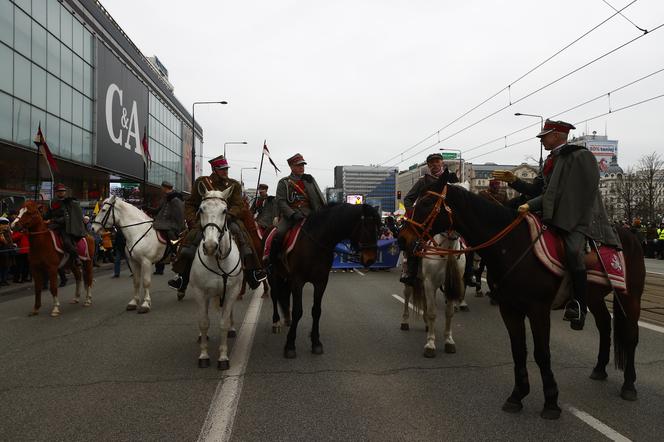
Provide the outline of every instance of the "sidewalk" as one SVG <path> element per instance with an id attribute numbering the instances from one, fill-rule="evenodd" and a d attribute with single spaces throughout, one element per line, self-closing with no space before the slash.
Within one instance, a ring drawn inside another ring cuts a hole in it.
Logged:
<path id="1" fill-rule="evenodd" d="M 641 320 L 664 326 L 664 260 L 646 259 L 646 284 L 641 304 Z"/>

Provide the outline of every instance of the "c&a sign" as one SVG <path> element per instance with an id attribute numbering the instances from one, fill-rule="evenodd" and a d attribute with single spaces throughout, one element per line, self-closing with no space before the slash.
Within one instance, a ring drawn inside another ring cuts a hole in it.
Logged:
<path id="1" fill-rule="evenodd" d="M 97 58 L 97 135 L 96 165 L 117 173 L 143 179 L 143 166 L 141 141 L 144 131 L 148 124 L 148 89 L 101 41 L 98 45 Z"/>

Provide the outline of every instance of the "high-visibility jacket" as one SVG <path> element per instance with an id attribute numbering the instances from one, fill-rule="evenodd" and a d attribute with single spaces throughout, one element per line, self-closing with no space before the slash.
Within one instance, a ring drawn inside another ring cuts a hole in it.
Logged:
<path id="1" fill-rule="evenodd" d="M 664 229 L 657 229 L 658 237 L 658 239 L 664 241 Z"/>

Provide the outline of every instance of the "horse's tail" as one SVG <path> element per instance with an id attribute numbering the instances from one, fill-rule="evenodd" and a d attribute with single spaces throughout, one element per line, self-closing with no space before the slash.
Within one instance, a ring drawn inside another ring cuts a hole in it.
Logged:
<path id="1" fill-rule="evenodd" d="M 462 299 L 465 291 L 465 286 L 463 282 L 463 275 L 459 269 L 459 265 L 457 257 L 450 254 L 447 258 L 444 283 L 444 289 L 446 300 L 455 301 Z"/>
<path id="2" fill-rule="evenodd" d="M 426 304 L 426 299 L 423 282 L 421 279 L 417 278 L 411 288 L 411 292 L 412 294 L 411 298 L 411 302 L 413 310 L 416 314 L 421 315 L 425 312 Z M 409 289 L 405 286 L 405 290 Z"/>

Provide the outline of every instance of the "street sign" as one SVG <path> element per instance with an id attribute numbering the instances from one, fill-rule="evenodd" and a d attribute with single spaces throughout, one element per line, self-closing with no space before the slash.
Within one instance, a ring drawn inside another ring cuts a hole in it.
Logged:
<path id="1" fill-rule="evenodd" d="M 410 166 L 409 166 L 408 170 L 411 171 L 409 170 L 414 170 L 418 168 L 418 163 L 416 163 L 414 164 Z"/>
<path id="2" fill-rule="evenodd" d="M 459 154 L 452 152 L 443 152 L 442 155 L 444 160 L 450 160 L 457 159 L 457 155 Z"/>

